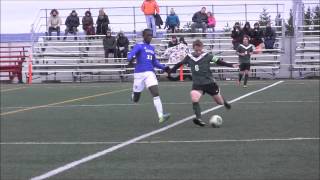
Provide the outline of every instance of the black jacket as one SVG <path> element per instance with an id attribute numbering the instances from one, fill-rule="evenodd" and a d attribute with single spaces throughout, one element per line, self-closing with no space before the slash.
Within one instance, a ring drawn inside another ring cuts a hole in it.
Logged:
<path id="1" fill-rule="evenodd" d="M 84 27 L 93 26 L 93 19 L 90 12 L 88 10 L 85 14 L 89 13 L 91 15 L 89 16 L 84 16 L 82 19 L 82 24 L 84 30 L 86 28 Z"/>
<path id="2" fill-rule="evenodd" d="M 238 29 L 234 28 L 231 34 L 232 39 L 233 37 L 233 42 L 236 43 L 242 43 L 243 35 L 243 33 L 241 29 Z"/>
<path id="3" fill-rule="evenodd" d="M 201 23 L 203 22 L 208 23 L 208 17 L 206 13 L 201 13 L 201 11 L 199 11 L 195 13 L 192 18 L 192 21 L 196 23 Z"/>
<path id="4" fill-rule="evenodd" d="M 245 25 L 242 30 L 243 35 L 248 35 L 251 39 L 252 35 L 252 30 L 250 26 L 250 23 L 248 22 L 246 22 Z"/>
<path id="5" fill-rule="evenodd" d="M 116 49 L 116 45 L 117 41 L 116 43 L 116 38 L 112 36 L 106 36 L 103 40 L 104 49 Z"/>
<path id="6" fill-rule="evenodd" d="M 77 15 L 73 16 L 72 13 L 67 17 L 67 18 L 65 22 L 65 25 L 68 27 L 78 27 L 80 25 L 79 18 Z"/>
<path id="7" fill-rule="evenodd" d="M 264 39 L 268 39 L 275 40 L 276 36 L 275 32 L 271 27 L 267 27 L 265 32 L 264 35 Z"/>
<path id="8" fill-rule="evenodd" d="M 107 27 L 109 23 L 110 25 L 110 23 L 109 19 L 107 15 L 102 15 L 104 16 L 98 16 L 96 23 L 99 28 L 101 25 L 106 25 Z"/>
<path id="9" fill-rule="evenodd" d="M 126 47 L 124 48 L 128 49 L 129 43 L 129 41 L 127 37 L 123 36 L 122 37 L 118 37 L 117 41 L 117 45 L 118 49 L 120 47 Z"/>
<path id="10" fill-rule="evenodd" d="M 157 15 L 154 15 L 156 27 L 157 26 L 161 27 L 159 26 L 163 25 L 163 21 L 160 15 L 159 14 L 155 14 Z"/>
<path id="11" fill-rule="evenodd" d="M 255 29 L 252 30 L 251 43 L 256 46 L 257 46 L 262 43 L 263 43 L 263 39 L 262 41 L 263 35 L 263 31 L 259 28 Z"/>

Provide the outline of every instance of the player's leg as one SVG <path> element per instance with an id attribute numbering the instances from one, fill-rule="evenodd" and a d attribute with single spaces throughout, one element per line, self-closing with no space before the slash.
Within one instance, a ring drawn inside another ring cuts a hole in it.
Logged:
<path id="1" fill-rule="evenodd" d="M 198 90 L 192 90 L 190 93 L 190 95 L 192 103 L 193 110 L 196 117 L 197 118 L 193 119 L 193 123 L 200 126 L 205 126 L 205 122 L 204 122 L 200 119 L 202 118 L 201 113 L 201 108 L 199 103 L 202 95 L 203 93 L 202 91 Z"/>
<path id="2" fill-rule="evenodd" d="M 248 64 L 247 63 L 246 68 L 244 72 L 245 73 L 244 80 L 244 87 L 247 87 L 247 83 L 249 75 L 250 68 L 250 64 Z"/>
<path id="3" fill-rule="evenodd" d="M 245 64 L 241 63 L 239 67 L 240 70 L 238 79 L 237 84 L 239 86 L 240 86 L 242 78 L 244 74 L 243 65 Z"/>
<path id="4" fill-rule="evenodd" d="M 159 118 L 159 122 L 161 123 L 169 119 L 170 115 L 171 114 L 165 113 L 163 111 L 163 106 L 160 97 L 159 93 L 158 82 L 156 77 L 154 73 L 155 72 L 145 72 L 146 77 L 145 82 L 146 87 L 148 88 L 150 92 L 153 97 L 154 106 L 157 112 Z"/>
<path id="5" fill-rule="evenodd" d="M 231 109 L 231 105 L 226 101 L 222 95 L 221 95 L 219 86 L 215 83 L 214 83 L 211 85 L 207 87 L 209 88 L 205 91 L 212 96 L 214 101 L 218 104 L 220 105 L 224 105 L 226 109 Z"/>
<path id="6" fill-rule="evenodd" d="M 143 90 L 145 86 L 144 83 L 144 78 L 142 73 L 135 73 L 134 75 L 134 79 L 133 88 L 132 97 L 131 97 L 133 102 L 136 103 L 139 101 L 141 94 L 141 93 Z"/>

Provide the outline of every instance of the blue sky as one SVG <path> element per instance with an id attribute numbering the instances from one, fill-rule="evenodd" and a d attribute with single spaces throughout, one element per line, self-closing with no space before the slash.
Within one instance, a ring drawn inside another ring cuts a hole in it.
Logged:
<path id="1" fill-rule="evenodd" d="M 1 34 L 12 33 L 26 33 L 30 32 L 31 26 L 35 19 L 40 9 L 63 8 L 83 8 L 116 7 L 125 7 L 140 6 L 143 0 L 136 0 L 126 1 L 122 0 L 114 1 L 110 0 L 98 1 L 72 0 L 40 0 L 36 1 L 1 0 Z M 268 4 L 284 4 L 284 11 L 288 14 L 289 10 L 292 6 L 292 1 L 288 0 L 270 0 L 266 1 L 260 0 L 210 0 L 200 0 L 196 1 L 188 0 L 158 0 L 158 3 L 160 6 L 193 5 L 197 6 L 203 4 L 225 5 L 232 4 L 245 4 L 243 3 L 252 4 L 259 4 L 263 3 Z M 117 13 L 123 14 L 127 14 L 128 9 L 119 9 Z M 122 21 L 122 18 L 116 19 L 115 18 L 110 21 L 117 22 Z M 304 1 L 316 3 L 320 1 L 317 0 L 304 0 Z M 177 9 L 177 14 L 181 13 L 185 9 Z M 222 12 L 224 7 L 220 7 L 219 12 Z M 236 14 L 231 17 L 227 18 L 237 18 Z M 60 14 L 63 15 L 69 13 L 68 11 Z M 144 21 L 142 15 L 139 20 Z M 270 8 L 269 7 L 270 11 L 274 11 L 275 9 Z M 223 22 L 220 22 L 221 27 Z M 224 16 L 219 19 L 225 18 Z M 199 9 L 195 9 L 196 12 Z"/>

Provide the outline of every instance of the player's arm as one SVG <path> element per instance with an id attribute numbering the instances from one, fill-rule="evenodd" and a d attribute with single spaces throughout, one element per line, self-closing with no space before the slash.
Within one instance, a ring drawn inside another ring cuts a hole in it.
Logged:
<path id="1" fill-rule="evenodd" d="M 181 67 L 182 65 L 187 64 L 188 60 L 188 56 L 186 56 L 183 60 L 174 65 L 172 69 L 171 67 L 170 73 L 175 73 L 177 69 Z"/>
<path id="2" fill-rule="evenodd" d="M 164 70 L 165 72 L 169 72 L 170 70 L 169 66 L 166 66 L 162 64 L 161 65 L 159 61 L 156 57 L 154 53 L 152 62 L 154 67 Z"/>
<path id="3" fill-rule="evenodd" d="M 240 50 L 240 45 L 237 47 L 236 54 L 240 56 L 245 56 L 245 53 L 241 53 Z"/>
<path id="4" fill-rule="evenodd" d="M 127 58 L 127 59 L 129 63 L 128 64 L 129 66 L 133 66 L 133 60 L 138 52 L 140 51 L 140 47 L 137 43 L 137 45 L 135 45 L 128 55 Z"/>
<path id="5" fill-rule="evenodd" d="M 233 67 L 235 68 L 239 66 L 236 64 L 229 63 L 224 61 L 220 58 L 213 56 L 212 61 L 213 62 L 218 65 L 220 66 Z"/>

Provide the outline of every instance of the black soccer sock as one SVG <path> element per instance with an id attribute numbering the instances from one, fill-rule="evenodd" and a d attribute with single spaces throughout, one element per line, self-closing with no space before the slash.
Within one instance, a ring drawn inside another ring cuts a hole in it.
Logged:
<path id="1" fill-rule="evenodd" d="M 226 98 L 222 97 L 224 102 L 224 105 L 226 109 L 231 109 L 231 104 L 229 104 L 229 102 L 224 99 Z"/>
<path id="2" fill-rule="evenodd" d="M 245 74 L 244 81 L 244 85 L 247 85 L 248 78 L 248 74 Z"/>
<path id="3" fill-rule="evenodd" d="M 240 73 L 239 74 L 239 83 L 241 80 L 243 75 Z"/>
<path id="4" fill-rule="evenodd" d="M 193 109 L 197 119 L 201 119 L 201 111 L 200 104 L 197 102 L 193 102 L 192 105 L 193 105 Z"/>

